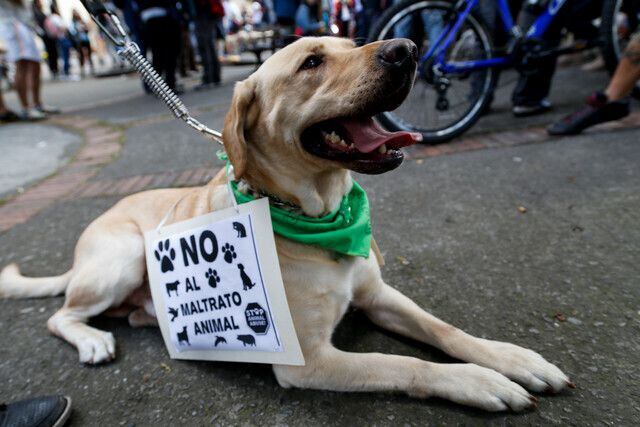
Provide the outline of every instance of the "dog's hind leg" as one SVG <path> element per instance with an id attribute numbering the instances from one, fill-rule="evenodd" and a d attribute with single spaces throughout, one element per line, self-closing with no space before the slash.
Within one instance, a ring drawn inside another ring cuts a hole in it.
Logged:
<path id="1" fill-rule="evenodd" d="M 141 235 L 119 234 L 110 229 L 110 233 L 98 233 L 93 235 L 99 238 L 99 242 L 82 242 L 81 256 L 76 258 L 73 275 L 67 288 L 65 305 L 48 320 L 48 327 L 52 333 L 66 340 L 77 348 L 81 362 L 93 364 L 109 361 L 115 357 L 115 341 L 111 333 L 99 330 L 85 324 L 89 319 L 112 307 L 117 307 L 142 284 L 145 270 L 144 257 L 144 246 Z"/>
<path id="2" fill-rule="evenodd" d="M 474 337 L 446 323 L 423 310 L 411 300 L 395 289 L 384 283 L 378 276 L 370 282 L 359 287 L 355 295 L 354 305 L 363 309 L 374 323 L 395 332 L 437 347 L 456 358 L 492 369 L 534 391 L 549 391 L 558 392 L 567 387 L 573 386 L 568 377 L 558 368 L 533 351 L 513 344 Z"/>

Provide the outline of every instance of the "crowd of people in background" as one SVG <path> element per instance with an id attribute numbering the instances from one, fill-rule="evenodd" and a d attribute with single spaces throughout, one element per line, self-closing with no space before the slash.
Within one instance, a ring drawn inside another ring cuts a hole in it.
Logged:
<path id="1" fill-rule="evenodd" d="M 153 65 L 175 92 L 182 92 L 176 74 L 184 78 L 200 71 L 201 80 L 196 89 L 220 85 L 221 80 L 221 61 L 237 61 L 242 51 L 248 50 L 251 39 L 270 32 L 285 40 L 289 37 L 330 35 L 347 37 L 364 42 L 372 26 L 385 9 L 397 0 L 105 0 L 106 4 L 119 14 L 143 54 L 150 56 Z M 19 96 L 21 110 L 13 113 L 4 106 L 0 91 L 0 121 L 43 119 L 57 109 L 44 105 L 40 97 L 41 59 L 45 58 L 52 79 L 75 80 L 96 73 L 96 51 L 102 51 L 97 62 L 104 62 L 104 55 L 110 56 L 112 67 L 126 66 L 93 23 L 77 9 L 72 10 L 68 22 L 61 17 L 56 0 L 0 0 L 0 57 L 4 56 L 7 63 L 13 64 L 13 84 Z M 525 116 L 542 113 L 552 108 L 547 98 L 555 68 L 555 58 L 549 58 L 534 71 L 521 76 L 512 96 L 514 116 Z M 572 0 L 565 6 L 554 30 L 547 32 L 545 43 L 552 47 L 559 43 L 561 31 L 566 28 L 579 37 L 591 37 L 596 30 L 591 24 L 600 9 L 601 0 Z M 496 25 L 498 10 L 494 1 L 479 2 L 478 11 L 494 34 L 496 45 L 509 37 Z M 531 9 L 542 2 L 513 0 L 512 10 L 519 11 L 514 18 L 526 28 L 540 11 Z M 421 19 L 426 37 L 435 37 L 442 29 L 440 18 L 423 14 L 415 19 Z M 395 28 L 395 37 L 410 37 L 411 20 L 406 20 Z M 618 108 L 611 117 L 621 115 L 618 97 L 608 94 Z M 590 105 L 605 104 L 601 93 Z M 45 52 L 43 56 L 36 41 L 39 37 Z M 551 132 L 561 134 L 559 123 Z M 72 70 L 72 58 L 75 59 L 75 74 Z"/>

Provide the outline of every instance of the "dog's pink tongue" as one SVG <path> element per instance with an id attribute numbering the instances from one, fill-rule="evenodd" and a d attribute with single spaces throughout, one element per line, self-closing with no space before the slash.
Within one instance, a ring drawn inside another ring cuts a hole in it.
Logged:
<path id="1" fill-rule="evenodd" d="M 403 131 L 395 132 L 390 132 L 383 129 L 370 118 L 365 119 L 341 119 L 340 123 L 348 134 L 350 140 L 361 153 L 370 153 L 386 143 L 387 149 L 396 149 L 414 144 L 422 140 L 422 135 L 418 133 L 407 132 Z"/>

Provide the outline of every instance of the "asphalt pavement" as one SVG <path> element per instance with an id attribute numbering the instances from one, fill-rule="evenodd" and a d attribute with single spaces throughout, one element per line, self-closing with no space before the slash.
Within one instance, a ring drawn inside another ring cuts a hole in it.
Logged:
<path id="1" fill-rule="evenodd" d="M 375 237 L 386 259 L 383 278 L 433 314 L 477 336 L 508 341 L 534 349 L 567 373 L 579 388 L 554 396 L 542 396 L 536 412 L 489 414 L 436 399 L 422 401 L 399 395 L 375 393 L 340 393 L 279 388 L 268 365 L 175 361 L 168 357 L 157 328 L 131 329 L 125 321 L 99 317 L 90 324 L 115 333 L 118 359 L 104 366 L 86 367 L 78 363 L 76 350 L 48 333 L 45 324 L 64 299 L 0 300 L 0 398 L 6 402 L 31 395 L 57 393 L 70 395 L 75 403 L 70 425 L 457 425 L 640 425 L 640 285 L 640 185 L 638 128 L 585 133 L 585 135 L 528 145 L 502 147 L 407 161 L 399 169 L 381 176 L 356 176 L 370 196 Z M 173 119 L 157 100 L 141 94 L 134 79 L 126 91 L 104 89 L 105 79 L 78 83 L 86 95 L 72 113 L 101 120 L 124 131 L 124 144 L 119 157 L 102 168 L 91 180 L 105 180 L 200 167 L 219 168 L 214 147 Z M 86 225 L 119 199 L 115 197 L 67 198 L 50 205 L 29 220 L 0 234 L 0 266 L 15 260 L 30 275 L 56 275 L 70 268 L 76 239 Z M 357 352 L 380 351 L 447 363 L 454 361 L 438 350 L 380 330 L 357 311 L 349 311 L 335 333 L 334 342 L 340 349 Z M 182 99 L 206 123 L 219 128 L 230 100 L 233 80 L 249 74 L 250 67 L 228 73 L 222 88 L 187 93 Z M 602 75 L 584 75 L 560 69 L 552 97 L 560 107 L 549 119 L 570 110 L 606 78 Z M 503 89 L 494 111 L 473 130 L 477 135 L 497 130 L 525 128 L 533 123 L 513 119 L 508 112 L 508 89 Z M 77 100 L 81 91 L 60 92 L 49 103 Z M 90 97 L 97 92 L 114 95 L 97 105 Z"/>
<path id="2" fill-rule="evenodd" d="M 0 199 L 12 192 L 51 174 L 55 172 L 68 161 L 73 154 L 80 146 L 82 141 L 79 136 L 68 131 L 51 125 L 17 123 L 0 127 L 0 150 L 3 154 L 0 158 Z"/>

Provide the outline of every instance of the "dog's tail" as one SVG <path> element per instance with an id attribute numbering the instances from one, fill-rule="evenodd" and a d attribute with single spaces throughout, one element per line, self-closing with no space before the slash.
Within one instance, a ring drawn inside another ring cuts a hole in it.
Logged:
<path id="1" fill-rule="evenodd" d="M 0 298 L 30 298 L 54 296 L 62 294 L 66 289 L 71 277 L 73 269 L 59 276 L 44 277 L 38 278 L 25 277 L 21 274 L 17 265 L 14 263 L 5 267 L 0 273 Z"/>

